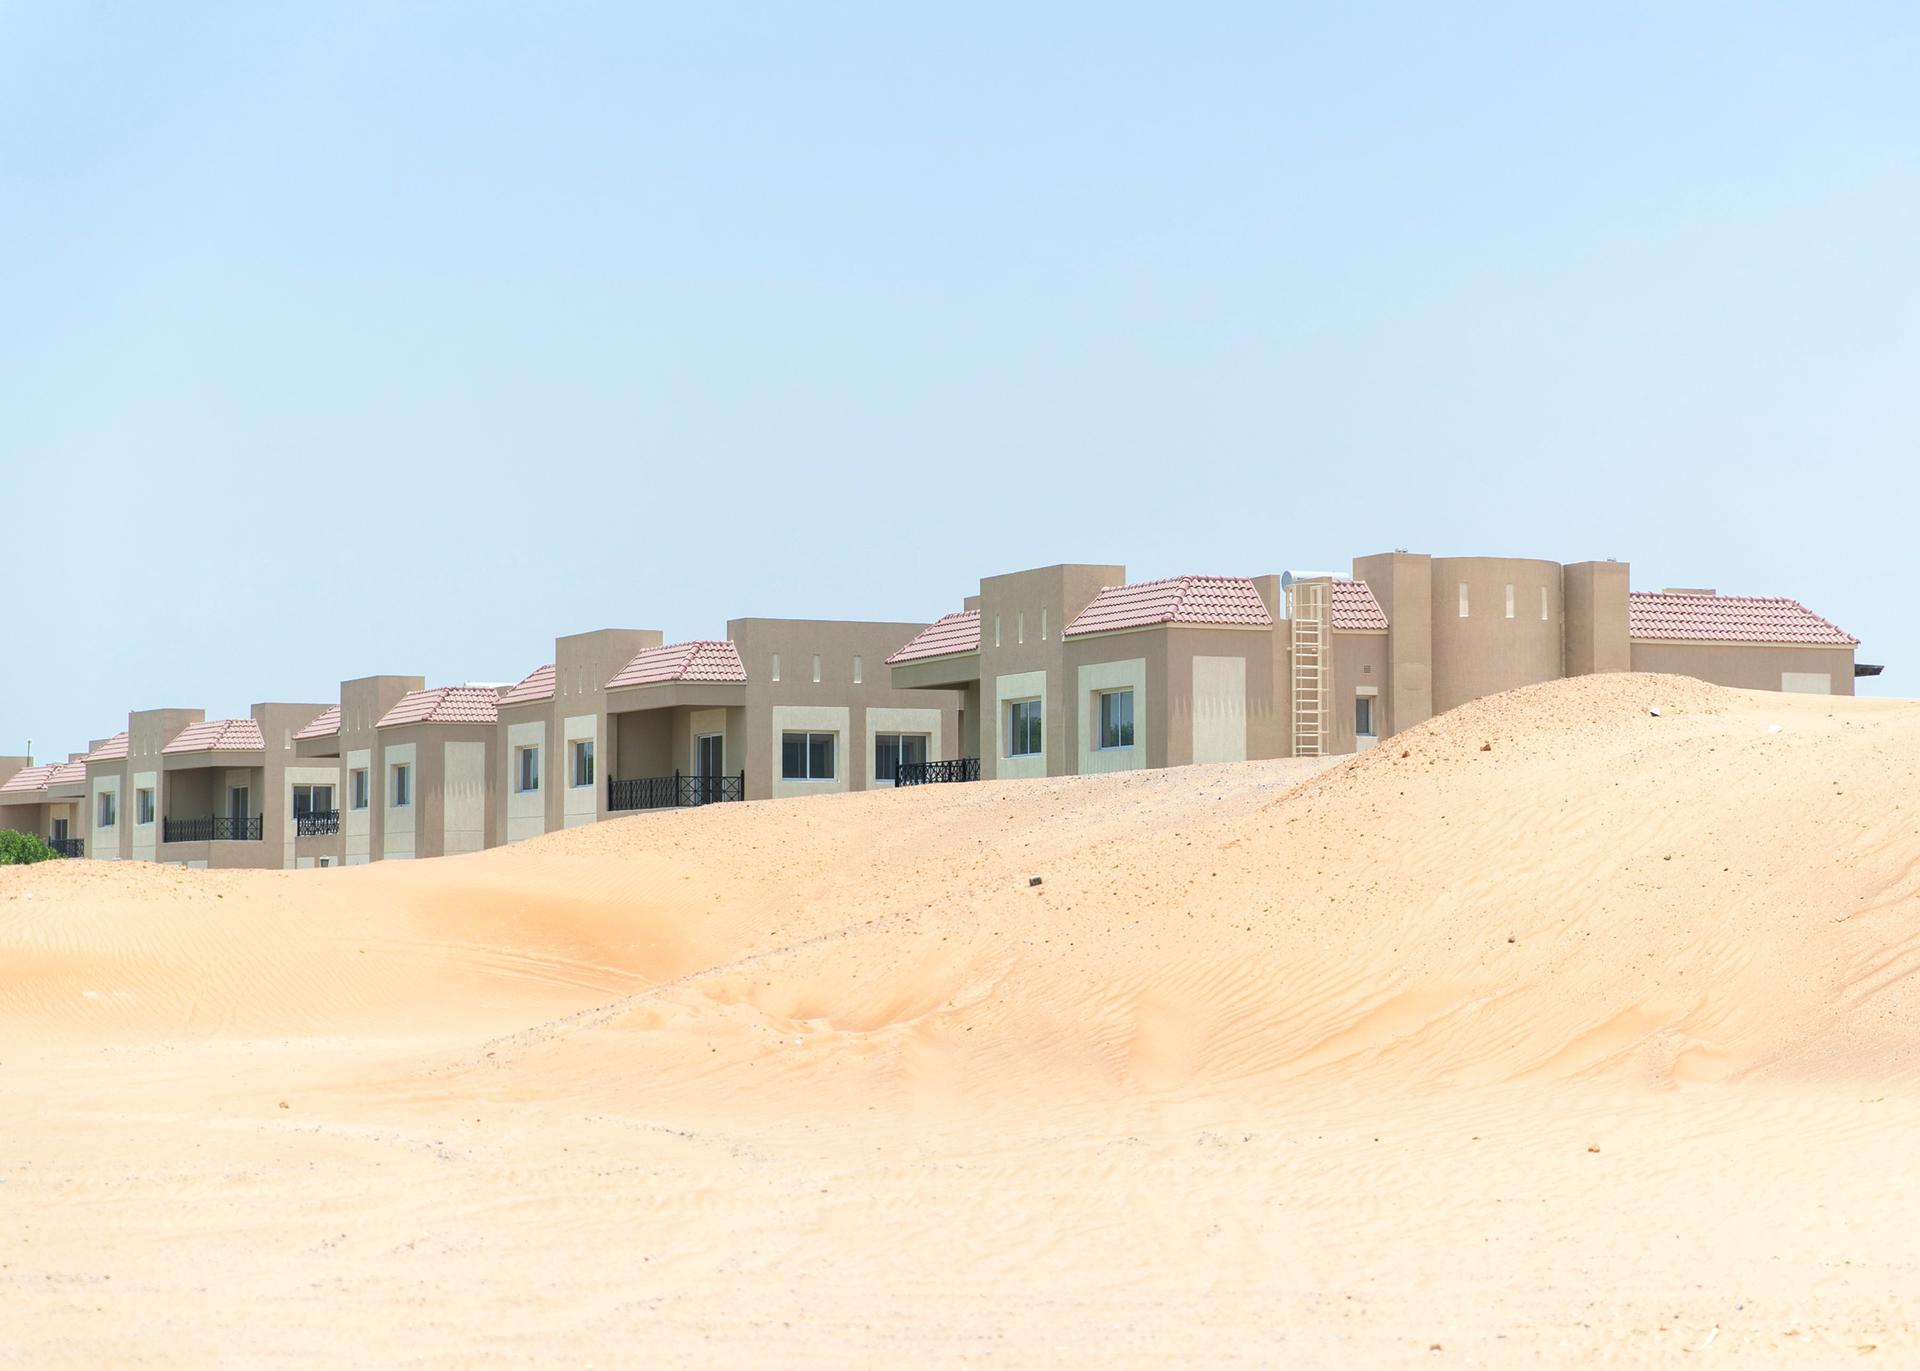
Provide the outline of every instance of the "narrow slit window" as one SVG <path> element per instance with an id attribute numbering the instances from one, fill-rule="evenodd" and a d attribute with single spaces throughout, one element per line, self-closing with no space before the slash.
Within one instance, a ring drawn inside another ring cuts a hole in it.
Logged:
<path id="1" fill-rule="evenodd" d="M 1470 609 L 1469 588 L 1467 583 L 1459 583 L 1458 590 L 1458 611 L 1459 617 L 1464 618 L 1470 617 Z"/>
<path id="2" fill-rule="evenodd" d="M 1515 586 L 1510 583 L 1505 586 L 1505 617 L 1509 619 L 1515 618 L 1516 612 Z"/>

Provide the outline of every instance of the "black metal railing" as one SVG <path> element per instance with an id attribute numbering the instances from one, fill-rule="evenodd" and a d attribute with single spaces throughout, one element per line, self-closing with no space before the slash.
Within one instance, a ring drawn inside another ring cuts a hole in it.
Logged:
<path id="1" fill-rule="evenodd" d="M 980 758 L 972 757 L 914 763 L 901 763 L 896 765 L 895 786 L 978 781 L 980 777 Z"/>
<path id="2" fill-rule="evenodd" d="M 340 830 L 340 815 L 338 810 L 327 810 L 295 815 L 296 837 L 324 836 L 337 834 Z"/>
<path id="3" fill-rule="evenodd" d="M 622 811 L 694 806 L 744 800 L 744 772 L 722 776 L 692 776 L 676 772 L 670 776 L 624 780 L 608 779 L 608 809 L 614 811 Z"/>
<path id="4" fill-rule="evenodd" d="M 47 843 L 61 858 L 80 858 L 84 856 L 84 838 L 48 838 Z"/>
<path id="5" fill-rule="evenodd" d="M 261 817 L 239 818 L 220 816 L 209 816 L 187 819 L 164 818 L 162 822 L 162 842 L 257 841 L 263 838 L 263 826 Z"/>

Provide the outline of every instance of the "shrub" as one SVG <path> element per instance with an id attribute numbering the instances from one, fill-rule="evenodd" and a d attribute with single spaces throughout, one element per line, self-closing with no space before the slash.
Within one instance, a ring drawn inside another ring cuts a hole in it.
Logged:
<path id="1" fill-rule="evenodd" d="M 17 864 L 31 864 L 57 858 L 59 854 L 49 845 L 37 836 L 10 830 L 0 830 L 0 865 Z"/>

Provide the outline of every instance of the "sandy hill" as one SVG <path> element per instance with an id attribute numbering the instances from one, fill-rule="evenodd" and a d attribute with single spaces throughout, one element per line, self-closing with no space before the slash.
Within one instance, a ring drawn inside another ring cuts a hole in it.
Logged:
<path id="1" fill-rule="evenodd" d="M 0 1196 L 22 1235 L 0 1275 L 34 1303 L 0 1348 L 35 1363 L 109 1360 L 143 1347 L 167 1360 L 382 1357 L 452 1365 L 539 1355 L 632 1364 L 1157 1364 L 1204 1355 L 1229 1363 L 1693 1356 L 1704 1348 L 1870 1355 L 1912 1346 L 1913 1203 L 1888 1179 L 1915 1114 L 1915 968 L 1920 966 L 1920 706 L 1723 691 L 1679 678 L 1616 676 L 1554 683 L 1474 703 L 1333 767 L 1290 762 L 858 795 L 637 816 L 466 858 L 297 874 L 198 873 L 101 862 L 0 870 L 0 1122 L 21 1147 Z M 1827 1303 L 1757 1310 L 1820 1278 Z"/>

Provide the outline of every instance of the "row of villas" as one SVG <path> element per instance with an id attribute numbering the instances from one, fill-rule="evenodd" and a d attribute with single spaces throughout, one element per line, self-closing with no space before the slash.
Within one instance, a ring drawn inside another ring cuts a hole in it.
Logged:
<path id="1" fill-rule="evenodd" d="M 1355 560 L 1350 575 L 1188 576 L 1130 584 L 1121 565 L 1062 565 L 983 579 L 958 610 L 928 624 L 738 619 L 721 639 L 665 644 L 657 631 L 608 629 L 558 639 L 553 658 L 511 685 L 428 685 L 420 676 L 372 676 L 342 682 L 337 701 L 257 704 L 246 719 L 210 720 L 194 709 L 137 710 L 122 731 L 59 764 L 0 757 L 0 825 L 45 835 L 65 855 L 217 867 L 308 868 L 472 852 L 629 812 L 935 782 L 1070 775 L 1210 762 L 1352 753 L 1479 695 L 1566 676 L 1630 670 L 1679 673 L 1742 688 L 1853 694 L 1857 640 L 1793 599 L 1733 596 L 1700 589 L 1632 592 L 1627 563 L 1445 557 L 1396 552 Z"/>

